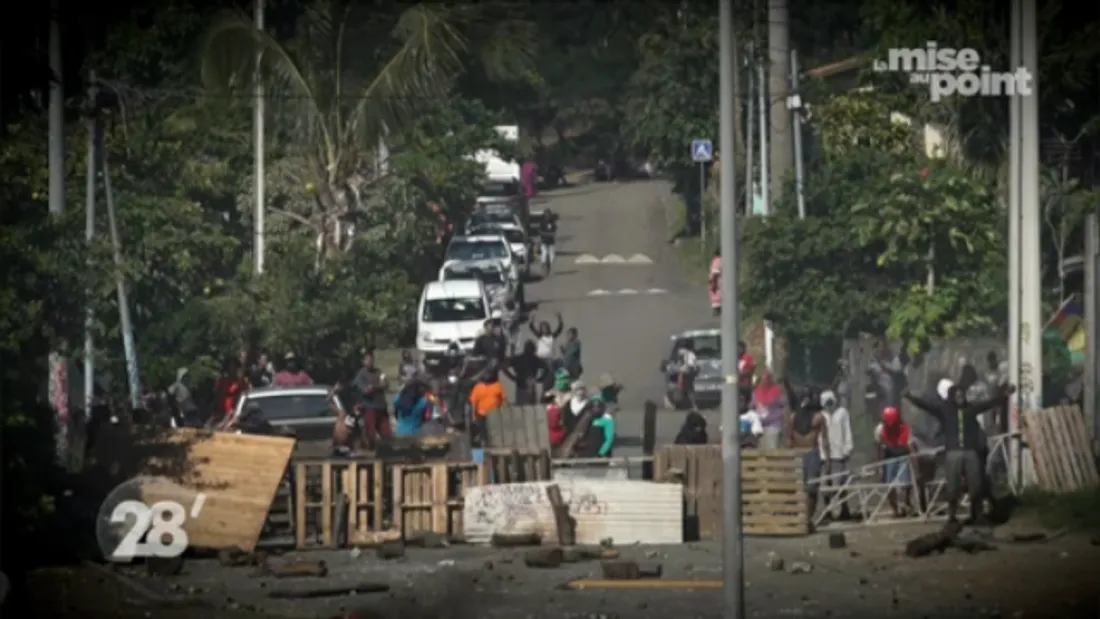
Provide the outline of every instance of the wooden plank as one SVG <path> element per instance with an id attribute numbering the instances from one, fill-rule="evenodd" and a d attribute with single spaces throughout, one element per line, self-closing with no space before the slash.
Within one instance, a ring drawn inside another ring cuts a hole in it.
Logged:
<path id="1" fill-rule="evenodd" d="M 1034 426 L 1034 421 L 1030 415 L 1026 414 L 1023 417 L 1022 432 L 1024 439 L 1027 443 L 1033 460 L 1038 485 L 1040 489 L 1046 490 L 1052 487 L 1052 481 L 1048 463 L 1040 443 L 1041 439 L 1037 430 Z"/>
<path id="2" fill-rule="evenodd" d="M 1060 461 L 1064 475 L 1065 489 L 1069 491 L 1075 491 L 1079 489 L 1079 474 L 1078 469 L 1071 446 L 1071 440 L 1064 426 L 1061 407 L 1043 410 L 1043 414 L 1048 424 L 1054 440 L 1055 451 Z"/>
<path id="3" fill-rule="evenodd" d="M 1035 411 L 1028 411 L 1024 413 L 1030 435 L 1029 444 L 1033 453 L 1037 454 L 1045 466 L 1046 476 L 1046 486 L 1042 489 L 1052 492 L 1057 492 L 1059 488 L 1059 473 L 1052 453 L 1048 447 L 1046 434 L 1044 430 L 1042 417 Z"/>
<path id="4" fill-rule="evenodd" d="M 322 545 L 326 547 L 332 547 L 334 542 L 333 529 L 333 515 L 332 506 L 335 498 L 332 485 L 334 479 L 332 466 L 331 462 L 326 462 L 321 465 L 322 475 L 322 493 L 321 506 L 322 538 Z"/>
<path id="5" fill-rule="evenodd" d="M 306 545 L 306 508 L 307 494 L 306 490 L 307 480 L 307 463 L 298 463 L 296 467 L 294 492 L 295 496 L 295 530 L 296 546 L 303 549 Z"/>
<path id="6" fill-rule="evenodd" d="M 1072 447 L 1080 467 L 1082 488 L 1092 488 L 1100 483 L 1100 474 L 1097 470 L 1095 459 L 1092 452 L 1090 434 L 1086 425 L 1082 410 L 1078 406 L 1063 407 L 1064 421 L 1071 438 Z"/>
<path id="7" fill-rule="evenodd" d="M 1052 490 L 1056 492 L 1065 492 L 1071 489 L 1069 478 L 1071 474 L 1067 469 L 1066 463 L 1061 456 L 1059 442 L 1051 423 L 1051 416 L 1044 411 L 1035 411 L 1035 417 L 1042 439 L 1044 450 L 1053 466 L 1054 472 L 1054 486 Z"/>
<path id="8" fill-rule="evenodd" d="M 240 548 L 249 552 L 255 547 L 288 466 L 295 443 L 294 439 L 188 429 L 150 431 L 122 429 L 106 449 L 95 452 L 88 465 L 93 473 L 118 483 L 139 477 L 152 479 L 142 486 L 142 500 L 149 505 L 164 500 L 180 502 L 188 511 L 200 493 L 205 497 L 201 510 L 195 517 L 189 514 L 183 526 L 192 547 L 216 549 Z"/>

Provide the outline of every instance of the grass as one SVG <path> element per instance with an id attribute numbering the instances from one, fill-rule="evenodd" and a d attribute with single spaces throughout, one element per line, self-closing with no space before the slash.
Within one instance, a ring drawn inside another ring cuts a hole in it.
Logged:
<path id="1" fill-rule="evenodd" d="M 687 226 L 687 205 L 682 196 L 676 195 L 672 199 L 666 218 L 668 225 L 668 238 L 675 238 L 677 260 L 689 281 L 705 287 L 708 282 L 709 260 L 713 248 L 704 248 L 700 237 L 680 236 Z"/>
<path id="2" fill-rule="evenodd" d="M 1065 528 L 1074 531 L 1081 531 L 1095 534 L 1100 533 L 1100 488 L 1060 494 L 1028 491 L 1021 496 L 1016 515 L 1022 515 L 1026 518 L 1035 518 L 1042 526 L 1053 529 Z"/>

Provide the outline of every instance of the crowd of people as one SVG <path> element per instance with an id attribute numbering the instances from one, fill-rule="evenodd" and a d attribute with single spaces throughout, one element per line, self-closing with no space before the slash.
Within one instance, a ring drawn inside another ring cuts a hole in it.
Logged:
<path id="1" fill-rule="evenodd" d="M 928 484 L 942 467 L 947 517 L 956 522 L 962 497 L 968 495 L 971 522 L 984 522 L 985 507 L 993 501 L 990 479 L 988 433 L 1004 425 L 1008 398 L 1015 388 L 996 375 L 991 383 L 980 381 L 972 369 L 960 372 L 959 380 L 941 379 L 933 395 L 916 395 L 905 388 L 899 396 L 933 419 L 935 428 L 923 441 L 904 419 L 899 406 L 884 398 L 874 414 L 878 419 L 873 436 L 883 484 L 889 484 L 888 499 L 896 517 L 908 516 L 917 508 L 926 512 L 929 498 Z M 756 374 L 753 360 L 742 341 L 739 345 L 739 432 L 742 448 L 776 449 L 782 447 L 802 451 L 802 466 L 809 513 L 816 515 L 820 496 L 837 492 L 848 480 L 854 444 L 846 381 L 838 380 L 826 390 L 807 385 L 797 390 L 788 379 L 778 383 L 767 368 Z M 705 419 L 695 410 L 689 412 L 675 442 L 682 444 L 700 444 L 708 442 Z M 836 513 L 825 514 L 826 519 L 852 517 L 848 504 L 841 500 Z M 692 352 L 686 349 L 680 357 L 681 371 L 690 370 Z"/>

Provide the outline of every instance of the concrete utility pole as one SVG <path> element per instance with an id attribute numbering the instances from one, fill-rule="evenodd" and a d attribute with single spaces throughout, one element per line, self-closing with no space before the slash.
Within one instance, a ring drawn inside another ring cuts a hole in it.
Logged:
<path id="1" fill-rule="evenodd" d="M 255 97 L 253 112 L 254 166 L 254 275 L 261 275 L 264 269 L 265 241 L 265 110 L 264 89 L 262 67 L 262 52 L 258 51 L 256 60 Z M 264 0 L 255 0 L 254 15 L 256 29 L 262 33 L 264 29 Z"/>
<path id="2" fill-rule="evenodd" d="M 48 49 L 51 75 L 48 115 L 48 201 L 50 214 L 56 216 L 64 213 L 66 198 L 65 173 L 63 68 L 59 6 L 59 0 L 51 0 Z M 67 463 L 69 439 L 68 360 L 64 351 L 51 351 L 48 360 L 49 373 L 47 380 L 50 404 L 54 410 L 58 429 L 56 439 L 57 452 L 60 462 Z"/>
<path id="3" fill-rule="evenodd" d="M 88 129 L 88 147 L 86 157 L 86 191 L 85 202 L 86 218 L 85 233 L 86 243 L 90 248 L 95 236 L 96 187 L 98 136 L 98 112 L 97 107 L 98 89 L 95 72 L 91 71 L 89 77 L 87 129 Z M 84 386 L 85 416 L 90 417 L 95 394 L 94 387 L 95 383 L 94 338 L 95 315 L 92 290 L 89 288 L 85 290 L 86 305 L 84 331 Z M 90 274 L 93 269 L 90 251 L 86 266 Z"/>
<path id="4" fill-rule="evenodd" d="M 802 133 L 802 104 L 799 86 L 799 66 L 797 53 L 796 49 L 790 49 L 791 94 L 788 98 L 788 107 L 790 111 L 793 131 L 794 156 L 797 206 L 799 218 L 805 218 L 806 214 L 804 195 L 803 152 Z"/>
<path id="5" fill-rule="evenodd" d="M 1086 350 L 1084 407 L 1088 430 L 1091 434 L 1094 454 L 1100 455 L 1100 394 L 1098 374 L 1100 374 L 1100 299 L 1100 216 L 1094 213 L 1087 217 L 1085 227 L 1085 253 L 1084 257 Z"/>
<path id="6" fill-rule="evenodd" d="M 1021 386 L 1020 365 L 1021 360 L 1020 337 L 1021 314 L 1020 309 L 1020 254 L 1020 193 L 1018 183 L 1021 176 L 1021 159 L 1018 144 L 1020 131 L 1021 109 L 1021 97 L 1014 94 L 1010 99 L 1010 163 L 1008 209 L 1008 236 L 1007 243 L 1009 270 L 1008 294 L 1009 310 L 1008 348 L 1009 383 Z M 1020 45 L 1020 0 L 1013 0 L 1011 8 L 1010 35 L 1010 62 L 1013 69 L 1023 66 Z M 1022 482 L 1022 461 L 1020 457 L 1021 441 L 1013 440 L 1010 451 L 1010 477 L 1015 485 Z M 1010 397 L 1009 432 L 1019 432 L 1020 392 Z"/>
<path id="7" fill-rule="evenodd" d="M 745 65 L 747 69 L 746 74 L 746 110 L 744 115 L 746 131 L 745 167 L 746 171 L 744 192 L 745 198 L 745 215 L 754 215 L 753 206 L 754 200 L 753 181 L 754 175 L 755 131 L 754 103 L 755 91 L 755 50 L 751 40 L 746 47 Z"/>
<path id="8" fill-rule="evenodd" d="M 771 167 L 770 171 L 771 197 L 780 196 L 787 176 L 793 172 L 794 162 L 793 146 L 787 100 L 790 84 L 790 35 L 789 8 L 787 0 L 768 0 L 768 41 L 767 45 L 769 61 L 768 96 L 770 103 L 770 136 L 771 148 L 770 155 Z"/>
<path id="9" fill-rule="evenodd" d="M 721 317 L 722 365 L 725 376 L 721 397 L 721 444 L 723 464 L 723 515 L 724 619 L 743 619 L 745 615 L 744 598 L 744 564 L 742 536 L 740 438 L 738 405 L 739 393 L 737 343 L 739 339 L 738 240 L 736 205 L 735 144 L 735 106 L 740 104 L 733 98 L 740 69 L 736 62 L 736 45 L 733 22 L 733 0 L 720 0 L 720 42 L 720 175 L 723 180 L 720 189 L 720 223 L 722 266 L 720 286 L 724 299 Z"/>
<path id="10" fill-rule="evenodd" d="M 1042 331 L 1044 324 L 1041 308 L 1041 248 L 1040 177 L 1038 44 L 1036 28 L 1036 0 L 1014 0 L 1014 9 L 1019 5 L 1018 29 L 1013 31 L 1023 66 L 1031 76 L 1031 95 L 1019 96 L 1018 123 L 1012 124 L 1011 145 L 1019 151 L 1019 175 L 1010 186 L 1017 192 L 1020 212 L 1019 235 L 1020 320 L 1019 411 L 1038 410 L 1042 405 Z M 1029 486 L 1034 478 L 1030 458 L 1027 454 L 1021 453 L 1019 470 L 1024 484 Z"/>

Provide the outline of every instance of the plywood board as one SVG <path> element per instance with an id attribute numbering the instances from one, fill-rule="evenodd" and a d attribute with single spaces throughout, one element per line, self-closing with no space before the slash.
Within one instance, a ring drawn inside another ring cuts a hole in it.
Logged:
<path id="1" fill-rule="evenodd" d="M 295 439 L 186 429 L 160 432 L 137 438 L 126 447 L 118 446 L 114 453 L 101 455 L 98 464 L 123 481 L 138 477 L 155 478 L 140 485 L 142 501 L 148 505 L 164 500 L 178 501 L 189 511 L 199 493 L 205 495 L 201 510 L 195 517 L 188 516 L 184 525 L 191 547 L 220 549 L 234 547 L 249 551 L 254 548 L 294 448 Z"/>
<path id="2" fill-rule="evenodd" d="M 582 544 L 596 544 L 609 537 L 617 544 L 644 543 L 681 543 L 683 539 L 683 491 L 680 485 L 638 481 L 604 481 L 575 479 L 485 486 L 467 489 L 463 514 L 465 540 L 471 543 L 487 543 L 493 534 L 539 533 L 546 543 L 556 543 L 556 532 L 552 510 L 546 495 L 546 487 L 555 482 L 561 489 L 563 500 L 569 504 L 571 516 L 576 519 L 576 542 Z"/>
<path id="3" fill-rule="evenodd" d="M 490 413 L 487 420 L 490 445 L 495 449 L 519 450 L 524 453 L 533 453 L 549 449 L 549 429 L 545 409 L 540 406 L 517 406 L 509 405 Z"/>

